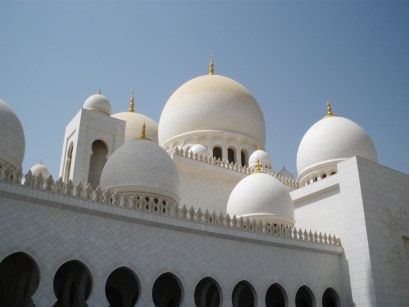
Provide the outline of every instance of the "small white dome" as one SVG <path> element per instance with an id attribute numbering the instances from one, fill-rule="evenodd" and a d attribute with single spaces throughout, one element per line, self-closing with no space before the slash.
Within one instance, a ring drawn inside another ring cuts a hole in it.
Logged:
<path id="1" fill-rule="evenodd" d="M 35 165 L 31 168 L 31 171 L 34 176 L 38 176 L 40 173 L 44 179 L 47 179 L 49 176 L 49 172 L 46 166 L 41 162 Z"/>
<path id="2" fill-rule="evenodd" d="M 17 116 L 7 103 L 0 98 L 0 136 L 1 134 L 0 143 L 0 165 L 9 164 L 13 167 L 17 169 L 21 166 L 23 161 L 25 149 L 25 138 L 23 128 L 20 121 Z"/>
<path id="3" fill-rule="evenodd" d="M 101 175 L 100 186 L 104 189 L 118 190 L 118 192 L 145 193 L 161 196 L 172 200 L 179 204 L 180 198 L 180 181 L 178 172 L 173 161 L 167 152 L 154 142 L 140 139 L 126 143 L 115 151 L 108 160 L 105 165 Z"/>
<path id="4" fill-rule="evenodd" d="M 205 75 L 193 79 L 180 86 L 172 95 L 167 102 L 162 112 L 159 124 L 159 144 L 163 146 L 167 143 L 178 138 L 185 138 L 191 134 L 203 133 L 208 135 L 209 131 L 222 131 L 246 136 L 252 138 L 254 142 L 263 146 L 265 142 L 265 124 L 263 115 L 257 102 L 248 90 L 237 82 L 229 78 L 218 75 Z"/>
<path id="5" fill-rule="evenodd" d="M 123 112 L 117 113 L 112 115 L 112 117 L 122 120 L 126 122 L 125 135 L 125 144 L 140 137 L 143 124 L 145 123 L 146 127 L 146 137 L 156 143 L 158 143 L 158 124 L 147 116 L 134 112 Z"/>
<path id="6" fill-rule="evenodd" d="M 203 145 L 199 144 L 194 144 L 189 150 L 189 152 L 196 153 L 199 155 L 206 156 L 210 156 L 210 153 L 208 149 Z"/>
<path id="7" fill-rule="evenodd" d="M 294 175 L 283 166 L 282 170 L 278 172 L 277 176 L 278 175 L 286 178 L 292 179 L 295 179 Z"/>
<path id="8" fill-rule="evenodd" d="M 272 167 L 272 162 L 270 156 L 266 151 L 260 149 L 255 151 L 250 155 L 249 160 L 249 167 L 255 167 L 258 159 L 261 167 L 271 169 Z"/>
<path id="9" fill-rule="evenodd" d="M 94 111 L 98 111 L 108 115 L 108 116 L 111 115 L 111 105 L 109 101 L 104 95 L 100 94 L 95 94 L 89 97 L 88 97 L 84 103 L 83 108 L 86 109 Z"/>
<path id="10" fill-rule="evenodd" d="M 294 207 L 289 193 L 279 181 L 270 175 L 263 173 L 253 173 L 240 181 L 233 190 L 230 195 L 227 206 L 227 213 L 231 216 L 235 215 L 238 217 L 242 216 L 244 218 L 248 217 L 265 222 L 274 223 L 293 226 L 295 222 L 294 219 Z"/>
<path id="11" fill-rule="evenodd" d="M 298 177 L 301 184 L 311 176 L 318 174 L 324 170 L 335 169 L 336 171 L 336 166 L 339 162 L 355 156 L 359 156 L 372 161 L 377 161 L 377 154 L 374 146 L 370 138 L 364 129 L 354 122 L 346 118 L 335 116 L 329 116 L 320 120 L 311 127 L 306 133 L 300 143 L 297 154 L 297 165 Z"/>

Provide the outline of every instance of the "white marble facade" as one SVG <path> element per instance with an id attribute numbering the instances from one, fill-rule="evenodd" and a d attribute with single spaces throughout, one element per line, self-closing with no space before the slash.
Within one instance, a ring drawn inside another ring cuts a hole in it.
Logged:
<path id="1" fill-rule="evenodd" d="M 176 90 L 165 106 L 158 124 L 143 115 L 111 114 L 110 101 L 101 94 L 92 95 L 68 125 L 64 137 L 59 179 L 51 177 L 43 164 L 35 166 L 24 175 L 20 167 L 24 156 L 24 135 L 19 131 L 0 142 L 0 306 L 98 306 L 214 307 L 295 306 L 299 307 L 366 306 L 409 306 L 409 176 L 378 164 L 375 149 L 367 133 L 355 123 L 333 115 L 330 104 L 325 116 L 305 134 L 298 153 L 298 179 L 287 171 L 276 174 L 269 153 L 264 152 L 265 132 L 264 119 L 257 102 L 243 86 L 228 78 L 211 74 L 190 80 Z M 0 134 L 11 133 L 2 123 L 10 122 L 19 126 L 18 117 L 4 101 L 0 100 Z M 338 143 L 332 147 L 328 131 L 337 134 Z M 141 125 L 140 135 L 129 130 Z M 331 147 L 314 156 L 315 149 Z M 18 160 L 8 153 L 16 150 Z"/>

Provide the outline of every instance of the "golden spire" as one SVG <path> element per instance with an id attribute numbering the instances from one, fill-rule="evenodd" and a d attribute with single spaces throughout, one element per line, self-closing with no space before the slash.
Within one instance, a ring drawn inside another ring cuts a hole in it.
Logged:
<path id="1" fill-rule="evenodd" d="M 213 54 L 211 54 L 210 59 L 209 69 L 209 73 L 210 75 L 214 75 L 214 67 Z"/>
<path id="2" fill-rule="evenodd" d="M 142 128 L 140 139 L 146 139 L 146 126 L 144 121 Z"/>
<path id="3" fill-rule="evenodd" d="M 132 97 L 130 99 L 129 111 L 128 109 L 129 112 L 134 112 L 134 92 L 133 90 Z"/>
<path id="4" fill-rule="evenodd" d="M 324 117 L 329 117 L 334 116 L 332 112 L 331 105 L 330 101 L 328 99 L 327 104 L 327 115 Z"/>
<path id="5" fill-rule="evenodd" d="M 260 173 L 261 171 L 260 162 L 258 158 L 257 158 L 256 162 L 255 171 L 256 173 Z"/>

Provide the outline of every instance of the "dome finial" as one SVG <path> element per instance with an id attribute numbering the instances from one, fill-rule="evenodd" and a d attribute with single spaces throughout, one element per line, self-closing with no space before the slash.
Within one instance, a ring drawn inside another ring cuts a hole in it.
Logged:
<path id="1" fill-rule="evenodd" d="M 327 115 L 324 117 L 329 117 L 334 116 L 332 112 L 331 105 L 330 101 L 328 99 L 327 104 Z"/>
<path id="2" fill-rule="evenodd" d="M 142 128 L 141 135 L 140 139 L 146 139 L 146 125 L 144 121 Z"/>
<path id="3" fill-rule="evenodd" d="M 214 65 L 213 54 L 211 54 L 210 58 L 209 73 L 210 75 L 214 75 Z"/>
<path id="4" fill-rule="evenodd" d="M 127 111 L 131 112 L 134 112 L 134 89 L 131 97 L 130 100 L 129 110 Z"/>
<path id="5" fill-rule="evenodd" d="M 260 162 L 258 158 L 257 158 L 256 162 L 255 171 L 256 173 L 260 173 L 261 171 Z"/>
<path id="6" fill-rule="evenodd" d="M 98 94 L 101 94 L 101 89 L 99 89 Z"/>

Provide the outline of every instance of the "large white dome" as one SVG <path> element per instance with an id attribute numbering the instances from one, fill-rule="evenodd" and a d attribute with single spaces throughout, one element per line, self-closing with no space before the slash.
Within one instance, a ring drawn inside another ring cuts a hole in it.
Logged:
<path id="1" fill-rule="evenodd" d="M 98 93 L 99 94 L 90 95 L 92 96 L 88 97 L 84 103 L 83 108 L 86 109 L 94 111 L 98 111 L 108 115 L 111 115 L 111 105 L 108 99 L 103 95 Z"/>
<path id="2" fill-rule="evenodd" d="M 17 116 L 7 103 L 0 98 L 0 136 L 1 134 L 0 143 L 0 165 L 9 164 L 16 169 L 21 167 L 23 161 L 25 149 L 25 138 L 23 128 L 20 121 Z"/>
<path id="3" fill-rule="evenodd" d="M 270 175 L 263 173 L 253 173 L 240 181 L 233 190 L 230 195 L 227 206 L 227 213 L 232 216 L 235 215 L 238 217 L 248 217 L 267 222 L 294 226 L 294 207 L 289 193 L 279 181 Z"/>
<path id="4" fill-rule="evenodd" d="M 370 138 L 364 129 L 354 122 L 346 118 L 335 116 L 327 116 L 315 123 L 306 133 L 300 143 L 297 154 L 297 164 L 298 178 L 301 184 L 309 180 L 312 180 L 311 176 L 317 176 L 320 172 L 327 171 L 336 170 L 336 164 L 341 161 L 355 156 L 359 156 L 372 161 L 377 161 L 377 156 L 375 148 Z"/>
<path id="5" fill-rule="evenodd" d="M 258 104 L 254 98 L 247 89 L 237 82 L 229 78 L 218 75 L 205 75 L 193 79 L 185 83 L 174 92 L 167 102 L 163 110 L 159 123 L 159 144 L 163 146 L 167 143 L 178 138 L 187 136 L 191 133 L 214 131 L 223 131 L 243 135 L 249 137 L 263 147 L 265 142 L 265 124 L 263 116 Z"/>
<path id="6" fill-rule="evenodd" d="M 180 200 L 180 180 L 176 167 L 168 153 L 157 144 L 147 140 L 139 139 L 125 144 L 115 151 L 108 160 L 105 165 L 101 175 L 100 186 L 104 189 L 108 188 L 120 192 L 145 193 L 152 194 L 168 198 L 178 203 Z"/>
<path id="7" fill-rule="evenodd" d="M 123 112 L 117 113 L 112 115 L 112 117 L 122 120 L 126 122 L 125 135 L 125 144 L 133 140 L 134 140 L 140 136 L 140 132 L 144 123 L 145 123 L 146 127 L 146 137 L 156 143 L 158 143 L 158 124 L 147 116 L 138 113 L 132 112 Z"/>

